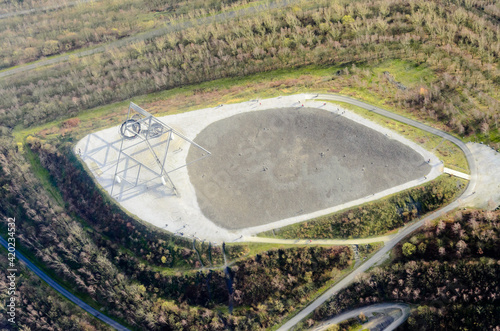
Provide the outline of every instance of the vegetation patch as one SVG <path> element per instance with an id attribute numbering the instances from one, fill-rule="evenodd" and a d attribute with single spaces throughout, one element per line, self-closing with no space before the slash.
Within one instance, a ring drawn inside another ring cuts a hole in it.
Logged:
<path id="1" fill-rule="evenodd" d="M 73 224 L 75 234 L 87 236 L 97 245 L 106 251 L 107 256 L 112 259 L 114 267 L 104 273 L 102 269 L 108 262 L 96 252 L 82 252 L 78 260 L 62 260 L 79 272 L 74 276 L 55 273 L 72 283 L 73 277 L 86 278 L 98 274 L 105 279 L 118 272 L 129 275 L 119 281 L 130 290 L 139 293 L 138 300 L 152 300 L 148 293 L 165 301 L 172 300 L 190 316 L 198 313 L 192 307 L 202 307 L 208 317 L 215 311 L 225 312 L 224 307 L 232 307 L 221 318 L 232 324 L 242 324 L 252 329 L 263 323 L 268 326 L 279 322 L 287 312 L 307 302 L 307 298 L 324 285 L 339 276 L 340 272 L 350 264 L 351 252 L 347 247 L 320 247 L 306 246 L 275 250 L 270 247 L 249 249 L 246 245 L 225 245 L 225 251 L 228 261 L 238 259 L 224 272 L 222 250 L 220 246 L 212 247 L 210 243 L 190 242 L 162 231 L 151 228 L 132 218 L 108 202 L 104 195 L 90 180 L 82 177 L 88 176 L 74 156 L 65 140 L 44 142 L 32 137 L 24 148 L 39 156 L 40 162 L 50 174 L 49 178 L 60 191 L 69 208 L 92 227 L 82 234 Z M 103 294 L 102 290 L 96 291 L 103 283 L 95 284 L 96 288 L 82 285 L 78 288 L 90 298 L 101 304 L 113 297 L 122 302 L 123 298 L 119 299 L 111 292 Z M 175 314 L 174 306 L 166 305 L 158 312 L 160 316 Z M 279 292 L 275 289 L 260 290 L 261 284 L 266 283 L 279 288 Z M 196 328 L 201 319 L 189 317 L 190 323 Z M 129 276 L 139 284 L 125 285 Z M 227 276 L 232 279 L 233 287 L 227 288 Z M 91 205 L 100 212 L 86 213 Z M 263 313 L 268 317 L 266 323 L 259 320 Z M 274 281 L 254 279 L 260 277 L 271 277 Z M 280 301 L 283 295 L 290 297 L 285 302 Z M 170 320 L 159 325 L 172 325 Z M 63 176 L 55 169 L 63 169 Z M 294 286 L 283 286 L 291 281 Z M 301 259 L 306 265 L 297 264 Z M 309 266 L 310 272 L 303 268 Z M 125 315 L 118 316 L 127 320 Z M 280 300 L 275 296 L 280 293 Z M 279 279 L 286 283 L 281 284 Z"/>
<path id="2" fill-rule="evenodd" d="M 46 284 L 37 276 L 26 268 L 23 264 L 16 260 L 16 286 L 17 290 L 15 296 L 17 309 L 15 311 L 15 317 L 16 325 L 21 329 L 46 329 L 55 328 L 63 330 L 87 329 L 88 330 L 110 330 L 105 324 L 87 314 L 77 307 Z M 0 286 L 5 290 L 0 293 L 0 300 L 6 304 L 10 302 L 10 297 L 8 289 L 10 285 L 7 277 L 9 274 L 7 270 L 12 269 L 7 258 L 7 250 L 2 247 L 0 249 L 0 276 L 2 280 Z M 13 325 L 6 319 L 10 317 L 6 314 L 0 317 L 0 325 L 4 328 Z"/>
<path id="3" fill-rule="evenodd" d="M 395 108 L 422 121 L 439 125 L 462 136 L 491 138 L 488 132 L 497 130 L 499 119 L 494 109 L 498 109 L 498 70 L 493 61 L 497 56 L 494 25 L 489 21 L 492 13 L 484 9 L 471 10 L 460 2 L 454 2 L 442 10 L 431 1 L 411 6 L 405 3 L 392 3 L 388 5 L 381 0 L 366 6 L 361 0 L 356 2 L 316 0 L 312 5 L 301 8 L 292 7 L 252 17 L 242 17 L 230 22 L 209 24 L 205 28 L 193 27 L 175 34 L 170 38 L 154 38 L 116 50 L 83 58 L 10 77 L 1 90 L 0 108 L 7 111 L 0 113 L 0 118 L 5 127 L 11 128 L 20 123 L 26 126 L 76 114 L 107 103 L 125 100 L 138 95 L 224 78 L 236 78 L 278 70 L 290 70 L 310 65 L 342 67 L 323 76 L 320 86 L 326 90 L 347 93 L 390 109 Z M 315 77 L 306 75 L 300 79 L 309 89 L 314 84 Z M 450 39 L 444 31 L 455 31 L 456 37 Z M 484 42 L 479 36 L 488 35 L 491 42 Z M 401 90 L 394 82 L 399 82 L 407 88 Z M 455 28 L 438 28 L 449 24 Z M 483 48 L 477 47 L 475 43 L 482 43 Z"/>
<path id="4" fill-rule="evenodd" d="M 282 238 L 320 239 L 333 238 L 357 238 L 380 235 L 404 225 L 454 200 L 464 190 L 466 185 L 464 181 L 447 175 L 442 175 L 435 180 L 388 197 L 347 210 L 324 216 L 301 223 L 291 225 L 274 230 L 275 237 Z M 272 231 L 261 233 L 260 236 L 273 236 Z"/>
<path id="5" fill-rule="evenodd" d="M 500 311 L 500 300 L 497 294 L 500 289 L 500 257 L 499 232 L 500 212 L 461 210 L 446 215 L 440 219 L 428 223 L 424 228 L 396 246 L 393 251 L 394 258 L 390 266 L 382 268 L 376 268 L 356 279 L 354 283 L 334 296 L 317 309 L 308 325 L 303 324 L 301 328 L 308 327 L 317 321 L 324 320 L 343 311 L 357 307 L 385 301 L 401 301 L 416 305 L 407 321 L 402 325 L 402 329 L 455 329 L 458 321 L 465 329 L 495 329 L 498 325 L 498 318 Z M 417 249 L 404 250 L 410 245 Z"/>
<path id="6" fill-rule="evenodd" d="M 30 5 L 35 11 L 27 15 L 15 15 L 0 18 L 0 30 L 4 32 L 0 37 L 0 45 L 7 46 L 0 49 L 0 69 L 11 68 L 21 64 L 38 60 L 57 56 L 61 54 L 70 55 L 81 49 L 92 49 L 99 45 L 106 44 L 130 36 L 165 27 L 166 21 L 171 26 L 190 20 L 229 11 L 244 6 L 253 6 L 252 2 L 232 0 L 219 0 L 207 2 L 200 0 L 173 1 L 169 0 L 125 0 L 120 2 L 99 1 L 83 2 L 73 6 L 50 1 L 43 1 L 55 10 L 41 10 L 42 4 L 38 2 Z M 15 1 L 17 6 L 10 8 L 10 13 L 22 12 L 23 3 L 28 1 Z M 142 43 L 139 38 L 134 47 L 140 49 Z M 7 9 L 7 5 L 3 3 L 0 12 Z"/>

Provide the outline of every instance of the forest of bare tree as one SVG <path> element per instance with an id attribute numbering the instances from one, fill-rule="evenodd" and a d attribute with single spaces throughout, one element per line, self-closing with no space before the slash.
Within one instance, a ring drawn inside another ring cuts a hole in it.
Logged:
<path id="1" fill-rule="evenodd" d="M 495 0 L 317 0 L 296 2 L 287 7 L 182 30 L 175 33 L 139 41 L 127 46 L 0 78 L 0 232 L 5 233 L 7 217 L 17 217 L 19 248 L 42 268 L 88 302 L 101 307 L 103 312 L 132 328 L 186 330 L 259 330 L 277 325 L 308 302 L 321 288 L 339 278 L 352 267 L 352 251 L 345 246 L 331 247 L 262 248 L 256 252 L 247 244 L 220 246 L 192 242 L 143 223 L 123 211 L 98 188 L 70 149 L 81 135 L 116 123 L 110 114 L 103 120 L 91 117 L 98 107 L 152 93 L 172 91 L 172 98 L 163 104 L 181 112 L 207 100 L 215 104 L 224 93 L 293 93 L 296 88 L 329 92 L 348 92 L 355 97 L 384 100 L 379 104 L 468 140 L 479 140 L 499 150 L 499 100 L 500 6 Z M 435 224 L 430 224 L 395 250 L 396 261 L 388 268 L 376 268 L 321 308 L 308 324 L 353 306 L 386 300 L 401 300 L 420 305 L 407 322 L 406 328 L 450 328 L 450 320 L 467 317 L 463 327 L 488 329 L 498 325 L 498 228 L 499 212 L 459 211 Z M 119 2 L 94 2 L 95 10 L 76 6 L 58 10 L 36 13 L 38 23 L 31 22 L 29 14 L 0 19 L 0 66 L 5 69 L 33 60 L 99 45 L 156 27 L 169 17 L 192 18 L 182 9 L 195 8 L 199 16 L 248 3 L 233 1 L 153 1 L 143 8 L 141 0 Z M 43 298 L 35 279 L 23 279 L 25 310 L 19 310 L 21 327 L 89 330 L 105 328 L 69 308 L 61 299 Z M 422 72 L 416 79 L 396 85 L 391 77 L 376 70 L 387 63 L 396 63 L 407 72 Z M 438 205 L 450 200 L 455 191 L 450 187 L 432 187 L 421 200 Z M 415 209 L 403 198 L 392 201 L 404 209 L 389 227 L 393 228 L 412 218 Z M 31 8 L 34 2 L 0 1 L 3 13 Z M 356 233 L 349 225 L 335 231 L 341 235 L 368 235 L 377 225 L 370 224 Z M 314 232 L 333 229 L 337 224 L 330 220 Z M 225 274 L 223 253 L 233 262 Z M 271 78 L 235 84 L 259 75 Z M 188 94 L 175 94 L 175 88 L 192 88 Z M 126 20 L 127 16 L 143 16 L 146 20 Z M 57 2 L 46 0 L 39 4 L 50 6 Z M 286 76 L 301 71 L 300 79 Z M 227 277 L 232 279 L 234 288 L 228 287 Z"/>

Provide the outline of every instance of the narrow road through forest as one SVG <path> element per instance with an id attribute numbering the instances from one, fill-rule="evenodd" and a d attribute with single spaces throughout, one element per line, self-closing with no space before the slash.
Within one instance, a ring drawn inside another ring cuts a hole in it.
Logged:
<path id="1" fill-rule="evenodd" d="M 18 250 L 15 252 L 17 261 L 22 261 L 26 266 L 29 269 L 33 272 L 55 290 L 78 306 L 84 310 L 88 313 L 99 319 L 110 326 L 118 330 L 130 330 L 92 307 L 68 291 L 37 267 L 31 262 L 21 253 Z M 8 244 L 6 240 L 2 237 L 0 237 L 0 244 L 8 250 Z"/>
<path id="2" fill-rule="evenodd" d="M 164 27 L 145 32 L 119 39 L 110 43 L 93 48 L 73 52 L 70 54 L 64 54 L 50 58 L 8 69 L 0 72 L 0 78 L 20 73 L 38 68 L 44 66 L 51 65 L 68 61 L 70 57 L 82 57 L 103 52 L 110 49 L 122 47 L 136 42 L 154 38 L 170 33 L 172 33 L 196 26 L 213 23 L 220 23 L 227 20 L 249 15 L 255 15 L 260 12 L 284 7 L 290 4 L 297 2 L 299 0 L 275 0 L 275 1 L 241 9 L 230 11 L 214 15 L 177 23 L 173 24 L 169 24 Z"/>
<path id="3" fill-rule="evenodd" d="M 33 8 L 11 12 L 0 14 L 0 19 L 3 19 L 16 16 L 19 16 L 31 14 L 39 12 L 44 12 L 56 10 L 62 8 L 72 7 L 73 6 L 89 2 L 95 2 L 99 0 L 79 0 L 77 1 L 69 2 L 57 4 L 57 5 L 37 7 L 38 8 Z"/>
<path id="4" fill-rule="evenodd" d="M 308 306 L 280 327 L 278 331 L 288 330 L 292 328 L 326 301 L 332 296 L 349 285 L 354 281 L 355 277 L 367 271 L 386 255 L 393 247 L 407 236 L 424 225 L 426 221 L 432 220 L 460 206 L 459 199 L 464 199 L 474 194 L 477 180 L 477 170 L 474 158 L 467 146 L 459 139 L 449 134 L 416 121 L 349 97 L 331 94 L 319 94 L 317 95 L 311 95 L 310 99 L 336 101 L 348 103 L 365 109 L 398 121 L 418 128 L 444 138 L 458 146 L 464 153 L 469 164 L 471 179 L 466 189 L 461 196 L 453 202 L 405 228 L 390 240 L 386 242 L 384 247 L 382 248 L 369 259 L 314 301 Z"/>

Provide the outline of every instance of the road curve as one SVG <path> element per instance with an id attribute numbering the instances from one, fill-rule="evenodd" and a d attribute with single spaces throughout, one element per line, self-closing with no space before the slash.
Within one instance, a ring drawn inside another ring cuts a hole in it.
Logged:
<path id="1" fill-rule="evenodd" d="M 409 315 L 410 311 L 408 304 L 398 303 L 382 303 L 363 307 L 342 313 L 327 321 L 318 326 L 313 328 L 312 331 L 321 331 L 328 327 L 332 325 L 341 323 L 342 321 L 350 319 L 358 316 L 362 313 L 366 315 L 372 313 L 387 309 L 399 309 L 402 311 L 402 315 L 385 328 L 384 331 L 388 331 L 393 330 L 405 321 Z"/>
<path id="2" fill-rule="evenodd" d="M 27 267 L 50 286 L 62 295 L 87 312 L 117 330 L 130 330 L 123 326 L 107 316 L 103 314 L 86 303 L 65 289 L 41 270 L 37 267 L 31 262 L 22 254 L 18 251 L 16 251 L 16 258 L 24 263 Z M 0 244 L 8 250 L 8 244 L 6 240 L 2 237 L 0 237 Z"/>
<path id="3" fill-rule="evenodd" d="M 457 199 L 469 197 L 474 193 L 477 180 L 477 170 L 474 158 L 467 146 L 459 139 L 446 133 L 416 121 L 349 97 L 331 94 L 318 94 L 316 95 L 311 95 L 309 99 L 337 101 L 348 103 L 365 109 L 398 121 L 418 128 L 439 136 L 457 145 L 464 153 L 469 164 L 471 179 L 466 189 L 461 196 L 451 203 L 427 216 L 417 222 L 406 227 L 384 244 L 386 245 L 364 263 L 314 301 L 308 306 L 279 328 L 278 331 L 282 331 L 291 329 L 304 318 L 311 313 L 333 295 L 352 283 L 355 277 L 367 271 L 388 253 L 399 242 L 407 236 L 424 225 L 426 221 L 432 220 L 460 206 Z"/>
<path id="4" fill-rule="evenodd" d="M 123 38 L 104 45 L 98 46 L 94 48 L 73 52 L 71 55 L 65 54 L 23 65 L 9 69 L 0 72 L 0 78 L 16 74 L 35 69 L 40 67 L 68 61 L 70 57 L 83 57 L 102 52 L 114 48 L 122 47 L 136 42 L 153 38 L 203 24 L 218 23 L 226 21 L 226 20 L 248 15 L 255 15 L 262 11 L 271 9 L 282 8 L 299 0 L 276 0 L 271 2 L 237 10 L 226 12 L 211 16 L 199 18 L 174 24 L 169 24 L 164 27 Z"/>

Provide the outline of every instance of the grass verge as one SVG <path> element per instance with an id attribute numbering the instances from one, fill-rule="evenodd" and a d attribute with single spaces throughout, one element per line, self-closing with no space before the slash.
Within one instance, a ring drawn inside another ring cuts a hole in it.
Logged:
<path id="1" fill-rule="evenodd" d="M 261 237 L 274 237 L 284 239 L 341 239 L 364 238 L 368 236 L 382 236 L 437 209 L 443 204 L 453 201 L 466 188 L 466 181 L 447 175 L 442 175 L 433 181 L 385 197 L 381 199 L 329 214 L 307 221 L 290 225 L 258 234 Z"/>

